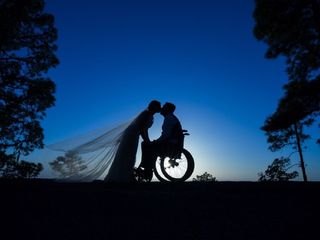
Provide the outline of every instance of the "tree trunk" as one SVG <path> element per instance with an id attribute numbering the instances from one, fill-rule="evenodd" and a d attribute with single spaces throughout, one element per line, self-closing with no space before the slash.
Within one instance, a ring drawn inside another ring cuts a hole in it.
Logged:
<path id="1" fill-rule="evenodd" d="M 298 124 L 296 124 L 298 123 L 294 124 L 294 129 L 296 137 L 297 142 L 297 146 L 300 158 L 300 162 L 302 171 L 303 177 L 304 182 L 307 182 L 308 181 L 307 178 L 305 167 L 302 151 L 300 135 L 300 133 L 298 129 Z"/>
<path id="2" fill-rule="evenodd" d="M 21 152 L 19 151 L 17 156 L 16 159 L 17 164 L 20 160 Z"/>

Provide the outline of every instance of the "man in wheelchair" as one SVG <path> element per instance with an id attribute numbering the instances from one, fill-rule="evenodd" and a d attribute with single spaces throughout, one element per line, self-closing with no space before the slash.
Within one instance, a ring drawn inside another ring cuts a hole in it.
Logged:
<path id="1" fill-rule="evenodd" d="M 145 142 L 141 143 L 142 155 L 141 162 L 138 168 L 140 172 L 142 170 L 144 175 L 146 179 L 151 179 L 153 175 L 153 168 L 158 156 L 163 157 L 180 158 L 183 147 L 184 139 L 184 131 L 183 131 L 179 120 L 174 114 L 175 109 L 175 105 L 171 103 L 165 103 L 161 109 L 160 114 L 164 116 L 164 121 L 162 127 L 162 132 L 161 136 L 157 139 L 149 143 Z"/>

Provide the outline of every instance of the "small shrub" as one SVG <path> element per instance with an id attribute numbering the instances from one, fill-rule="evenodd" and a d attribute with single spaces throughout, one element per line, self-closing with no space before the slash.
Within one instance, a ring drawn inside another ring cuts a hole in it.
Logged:
<path id="1" fill-rule="evenodd" d="M 276 158 L 272 163 L 272 164 L 268 166 L 268 167 L 263 174 L 262 172 L 258 173 L 259 178 L 258 181 L 288 181 L 297 177 L 298 175 L 298 171 L 288 172 L 286 171 L 292 166 L 290 163 L 290 159 L 281 157 L 280 159 Z"/>
<path id="2" fill-rule="evenodd" d="M 213 177 L 212 174 L 210 174 L 206 172 L 201 175 L 196 175 L 196 178 L 193 178 L 193 181 L 198 182 L 213 182 L 217 181 L 216 177 Z"/>

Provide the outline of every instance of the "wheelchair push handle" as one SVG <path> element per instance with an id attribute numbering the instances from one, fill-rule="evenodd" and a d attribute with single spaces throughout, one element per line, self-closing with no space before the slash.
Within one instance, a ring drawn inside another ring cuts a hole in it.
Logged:
<path id="1" fill-rule="evenodd" d="M 182 131 L 183 135 L 186 135 L 184 136 L 189 135 L 190 135 L 188 131 L 189 130 L 183 129 Z"/>

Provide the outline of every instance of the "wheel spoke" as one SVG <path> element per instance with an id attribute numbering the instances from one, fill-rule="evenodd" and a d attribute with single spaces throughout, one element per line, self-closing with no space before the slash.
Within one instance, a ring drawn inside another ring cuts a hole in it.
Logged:
<path id="1" fill-rule="evenodd" d="M 193 157 L 191 155 L 187 150 L 183 149 L 181 156 L 181 158 L 175 159 L 174 159 L 167 157 L 160 162 L 161 171 L 166 178 L 171 181 L 184 181 L 188 178 L 189 178 L 193 171 L 194 167 Z"/>

